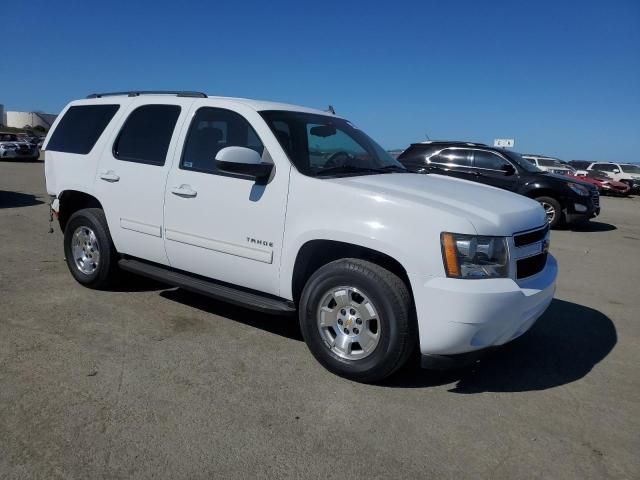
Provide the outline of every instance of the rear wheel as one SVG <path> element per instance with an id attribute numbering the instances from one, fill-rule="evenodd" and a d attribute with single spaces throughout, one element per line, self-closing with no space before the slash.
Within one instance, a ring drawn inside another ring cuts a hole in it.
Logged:
<path id="1" fill-rule="evenodd" d="M 72 215 L 65 228 L 64 237 L 64 248 L 67 265 L 74 278 L 80 283 L 88 287 L 98 289 L 108 286 L 114 278 L 117 270 L 117 253 L 110 236 L 106 219 L 103 210 L 95 208 L 81 209 Z"/>
<path id="2" fill-rule="evenodd" d="M 405 363 L 416 343 L 416 329 L 408 288 L 400 278 L 391 272 L 373 263 L 357 259 L 341 259 L 323 266 L 312 275 L 302 293 L 299 310 L 301 330 L 308 347 L 317 360 L 329 370 L 339 375 L 362 382 L 375 382 L 389 376 Z"/>
<path id="3" fill-rule="evenodd" d="M 537 197 L 535 200 L 539 202 L 543 208 L 544 208 L 547 220 L 550 226 L 550 228 L 554 228 L 562 224 L 564 218 L 561 205 L 557 200 L 551 197 L 541 196 L 543 197 Z"/>

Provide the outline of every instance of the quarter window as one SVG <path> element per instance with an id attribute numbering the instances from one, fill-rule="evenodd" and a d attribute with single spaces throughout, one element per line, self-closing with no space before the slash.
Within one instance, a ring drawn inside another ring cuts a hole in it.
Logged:
<path id="1" fill-rule="evenodd" d="M 446 149 L 429 159 L 429 163 L 434 163 L 452 166 L 469 167 L 471 166 L 471 157 L 468 150 L 460 149 Z"/>
<path id="2" fill-rule="evenodd" d="M 119 108 L 119 105 L 102 104 L 104 105 L 95 105 L 73 106 L 68 109 L 58 124 L 47 145 L 46 150 L 85 155 L 89 153 Z"/>
<path id="3" fill-rule="evenodd" d="M 239 146 L 253 149 L 262 155 L 265 148 L 257 135 L 246 119 L 237 113 L 224 109 L 206 107 L 198 109 L 191 124 L 187 137 L 180 166 L 182 169 L 199 171 L 209 173 L 216 173 L 215 158 L 221 149 L 231 146 Z"/>
<path id="4" fill-rule="evenodd" d="M 168 149 L 181 108 L 176 105 L 154 105 L 142 106 L 133 111 L 127 119 L 114 145 L 113 151 L 114 157 L 121 160 L 160 166 L 165 164 Z"/>
<path id="5" fill-rule="evenodd" d="M 476 150 L 474 153 L 474 167 L 478 168 L 494 170 L 503 170 L 508 164 L 503 158 L 491 152 L 485 151 Z"/>

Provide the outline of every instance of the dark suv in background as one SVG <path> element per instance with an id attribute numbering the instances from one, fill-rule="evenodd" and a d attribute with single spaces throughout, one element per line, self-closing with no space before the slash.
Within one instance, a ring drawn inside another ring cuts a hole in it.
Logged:
<path id="1" fill-rule="evenodd" d="M 544 172 L 526 160 L 518 153 L 477 143 L 445 141 L 432 141 L 413 144 L 398 157 L 399 161 L 412 172 L 442 174 L 489 185 L 512 191 L 537 200 L 545 209 L 549 223 L 552 228 L 564 223 L 571 224 L 582 223 L 600 214 L 599 195 L 597 189 L 592 185 L 563 176 Z"/>

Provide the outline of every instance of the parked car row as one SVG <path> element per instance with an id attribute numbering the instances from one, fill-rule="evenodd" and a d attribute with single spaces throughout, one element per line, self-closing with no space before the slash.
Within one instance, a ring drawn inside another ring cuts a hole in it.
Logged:
<path id="1" fill-rule="evenodd" d="M 0 159 L 14 159 L 37 160 L 40 154 L 40 150 L 38 145 L 31 142 L 29 137 L 22 136 L 14 133 L 6 133 L 0 132 Z"/>
<path id="2" fill-rule="evenodd" d="M 640 165 L 609 162 L 570 161 L 569 165 L 575 169 L 578 176 L 589 175 L 587 174 L 594 173 L 613 181 L 624 183 L 629 186 L 631 193 L 640 194 Z"/>

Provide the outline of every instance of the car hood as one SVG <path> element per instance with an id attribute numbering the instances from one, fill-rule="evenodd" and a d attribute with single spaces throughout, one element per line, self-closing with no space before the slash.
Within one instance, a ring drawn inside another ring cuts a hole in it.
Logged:
<path id="1" fill-rule="evenodd" d="M 379 196 L 381 201 L 393 201 L 401 205 L 417 204 L 446 211 L 453 215 L 465 218 L 471 223 L 479 235 L 507 235 L 535 228 L 545 224 L 545 213 L 541 206 L 535 201 L 523 196 L 504 190 L 465 180 L 434 174 L 395 173 L 341 178 L 329 180 L 354 188 L 361 189 Z"/>
<path id="2" fill-rule="evenodd" d="M 575 183 L 583 185 L 591 189 L 597 189 L 594 185 L 590 183 L 582 181 L 582 179 L 574 176 L 565 175 L 561 175 L 552 173 L 545 172 L 543 175 L 548 179 L 553 179 L 560 182 L 565 183 L 563 184 L 570 183 Z"/>

